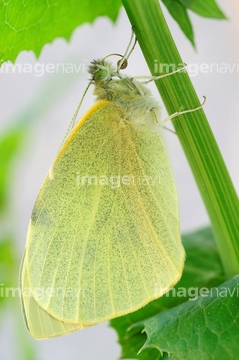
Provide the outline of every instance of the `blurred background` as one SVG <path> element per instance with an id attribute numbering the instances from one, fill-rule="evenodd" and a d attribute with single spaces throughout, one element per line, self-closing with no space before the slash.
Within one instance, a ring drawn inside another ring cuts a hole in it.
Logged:
<path id="1" fill-rule="evenodd" d="M 16 288 L 20 260 L 24 250 L 28 224 L 33 206 L 40 187 L 59 147 L 78 103 L 88 82 L 87 65 L 92 59 L 97 59 L 114 52 L 123 53 L 128 43 L 131 33 L 131 28 L 123 8 L 115 24 L 105 18 L 100 18 L 92 24 L 87 24 L 75 30 L 69 43 L 60 38 L 44 47 L 38 60 L 32 52 L 22 52 L 17 59 L 17 64 L 29 64 L 29 68 L 35 66 L 35 71 L 30 73 L 0 73 L 1 115 L 0 127 L 1 137 L 5 136 L 20 144 L 17 152 L 18 156 L 14 156 L 8 169 L 8 173 L 4 173 L 4 160 L 0 165 L 0 186 L 4 180 L 7 184 L 6 192 L 0 196 L 5 197 L 5 207 L 0 218 L 0 235 L 3 240 L 0 251 L 0 360 L 30 359 L 47 360 L 55 359 L 88 360 L 96 359 L 103 360 L 117 359 L 120 353 L 120 349 L 115 332 L 106 323 L 56 339 L 37 341 L 31 338 L 23 325 L 19 297 L 3 299 L 1 292 L 4 283 L 14 282 Z M 195 33 L 196 51 L 191 45 L 163 6 L 164 12 L 176 43 L 183 59 L 188 65 L 188 69 L 200 100 L 204 94 L 208 97 L 204 108 L 237 191 L 239 190 L 239 143 L 238 139 L 239 131 L 238 115 L 239 111 L 239 6 L 238 1 L 217 0 L 229 20 L 214 20 L 202 18 L 190 13 Z M 182 232 L 190 231 L 208 224 L 209 220 L 185 157 L 176 136 L 165 131 L 164 135 L 171 160 L 179 195 Z M 130 57 L 127 73 L 131 75 L 148 75 L 149 71 L 138 46 Z M 81 111 L 81 115 L 93 104 L 92 88 L 86 96 Z M 59 72 L 47 73 L 41 64 L 53 64 L 58 67 Z M 207 63 L 213 71 L 205 73 L 196 70 L 201 63 Z M 152 83 L 151 88 L 156 98 L 160 101 L 158 93 Z M 162 104 L 162 118 L 167 116 Z M 0 159 L 6 158 L 5 154 L 0 154 Z M 75 64 L 75 72 L 70 64 Z M 11 148 L 7 156 L 11 158 Z"/>

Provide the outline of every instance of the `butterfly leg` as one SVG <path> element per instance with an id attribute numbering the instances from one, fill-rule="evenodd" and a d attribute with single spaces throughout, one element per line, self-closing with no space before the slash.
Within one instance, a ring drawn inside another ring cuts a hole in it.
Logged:
<path id="1" fill-rule="evenodd" d="M 150 110 L 152 114 L 152 116 L 153 116 L 156 123 L 158 125 L 164 129 L 176 135 L 176 132 L 173 130 L 163 125 L 162 126 L 159 120 L 159 115 L 158 115 L 156 110 L 155 108 L 151 108 Z"/>
<path id="2" fill-rule="evenodd" d="M 186 113 L 190 113 L 201 109 L 204 105 L 206 101 L 206 97 L 204 95 L 203 97 L 204 99 L 202 103 L 198 107 L 191 109 L 179 111 L 172 114 L 167 117 L 158 124 L 161 126 L 163 125 L 170 120 L 172 120 L 174 118 Z"/>

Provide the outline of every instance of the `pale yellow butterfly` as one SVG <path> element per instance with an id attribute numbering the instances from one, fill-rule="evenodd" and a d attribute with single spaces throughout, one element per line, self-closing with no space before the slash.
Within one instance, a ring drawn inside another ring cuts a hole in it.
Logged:
<path id="1" fill-rule="evenodd" d="M 102 322 L 134 311 L 167 292 L 181 277 L 185 256 L 180 234 L 177 194 L 168 158 L 157 121 L 159 107 L 146 86 L 137 80 L 122 74 L 121 70 L 130 53 L 129 51 L 117 68 L 104 59 L 92 63 L 89 69 L 95 87 L 96 103 L 76 124 L 68 134 L 43 184 L 36 201 L 30 221 L 25 252 L 21 272 L 22 307 L 27 327 L 34 338 L 41 339 L 58 336 Z"/>

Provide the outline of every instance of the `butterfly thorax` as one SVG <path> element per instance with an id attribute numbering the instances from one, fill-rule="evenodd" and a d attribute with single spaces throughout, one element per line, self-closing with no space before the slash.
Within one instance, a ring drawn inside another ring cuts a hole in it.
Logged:
<path id="1" fill-rule="evenodd" d="M 135 121 L 139 123 L 147 123 L 151 120 L 155 122 L 155 118 L 159 110 L 159 106 L 147 86 L 138 81 L 123 74 L 113 67 L 110 63 L 106 62 L 94 61 L 90 67 L 89 70 L 92 76 L 92 81 L 95 86 L 94 93 L 97 97 L 97 100 L 106 100 L 112 102 L 120 108 L 125 120 Z"/>

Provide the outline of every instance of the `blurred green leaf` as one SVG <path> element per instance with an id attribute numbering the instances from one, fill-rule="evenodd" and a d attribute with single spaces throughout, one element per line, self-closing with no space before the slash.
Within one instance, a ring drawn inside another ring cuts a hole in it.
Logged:
<path id="1" fill-rule="evenodd" d="M 10 311 L 14 316 L 16 324 L 16 330 L 18 346 L 17 344 L 14 345 L 18 347 L 18 360 L 34 360 L 38 359 L 37 353 L 35 349 L 34 345 L 24 327 L 22 316 L 20 312 L 20 307 L 19 294 L 20 296 L 18 281 L 18 264 L 14 241 L 12 238 L 8 237 L 9 238 L 2 238 L 0 241 L 0 315 L 3 311 L 7 313 Z M 3 330 L 4 328 L 4 323 L 0 322 Z"/>
<path id="2" fill-rule="evenodd" d="M 3 211 L 6 205 L 6 202 L 8 190 L 11 183 L 11 169 L 12 161 L 18 152 L 23 141 L 25 134 L 25 130 L 23 126 L 17 126 L 9 130 L 4 134 L 0 138 L 0 213 Z"/>
<path id="3" fill-rule="evenodd" d="M 80 0 L 82 1 L 72 0 L 70 1 L 58 0 L 38 1 L 32 0 L 13 0 L 9 1 L 0 1 L 0 24 L 1 28 L 0 45 L 0 63 L 7 60 L 14 62 L 18 54 L 23 50 L 32 50 L 38 56 L 43 46 L 47 43 L 52 42 L 55 38 L 62 37 L 68 40 L 77 26 L 87 22 L 92 23 L 98 16 L 106 16 L 115 21 L 121 4 L 121 0 L 106 0 L 102 1 L 96 0 Z"/>
<path id="4" fill-rule="evenodd" d="M 6 292 L 7 294 L 9 288 L 13 287 L 16 271 L 16 257 L 13 239 L 9 238 L 2 238 L 0 241 L 0 306 L 4 304 L 4 303 L 7 299 L 6 296 Z"/>
<path id="5" fill-rule="evenodd" d="M 13 244 L 13 240 L 9 238 L 10 239 L 2 239 L 0 242 L 0 264 L 5 264 L 10 267 L 12 267 L 15 263 L 15 254 Z"/>
<path id="6" fill-rule="evenodd" d="M 210 227 L 182 236 L 183 244 L 186 251 L 186 257 L 185 268 L 181 279 L 171 291 L 162 297 L 150 303 L 146 306 L 135 312 L 122 317 L 111 320 L 111 326 L 117 331 L 119 340 L 118 340 L 122 347 L 122 359 L 127 358 L 146 360 L 150 359 L 152 360 L 157 359 L 159 355 L 157 350 L 151 348 L 145 350 L 137 356 L 136 355 L 146 340 L 146 334 L 141 332 L 136 328 L 128 329 L 138 322 L 151 317 L 163 311 L 167 310 L 184 302 L 191 298 L 196 298 L 202 287 L 211 288 L 217 286 L 223 282 L 225 278 L 212 231 Z"/>
<path id="7" fill-rule="evenodd" d="M 172 17 L 173 17 L 180 27 L 183 32 L 189 40 L 193 46 L 195 46 L 194 39 L 194 37 L 192 25 L 185 7 L 183 6 L 179 0 L 162 0 L 162 1 L 167 8 Z"/>
<path id="8" fill-rule="evenodd" d="M 208 1 L 202 0 L 174 0 L 176 1 L 180 1 L 184 7 L 193 11 L 199 15 L 203 17 L 213 18 L 220 19 L 226 19 L 225 15 L 222 11 L 217 4 L 215 0 L 206 0 Z"/>
<path id="9" fill-rule="evenodd" d="M 193 46 L 195 46 L 193 28 L 188 14 L 188 10 L 192 11 L 203 17 L 221 19 L 226 19 L 226 17 L 217 4 L 214 0 L 207 0 L 209 1 L 201 0 L 162 0 L 162 1 L 168 10 L 171 15 L 175 20 L 178 24 L 185 35 L 189 40 Z"/>

